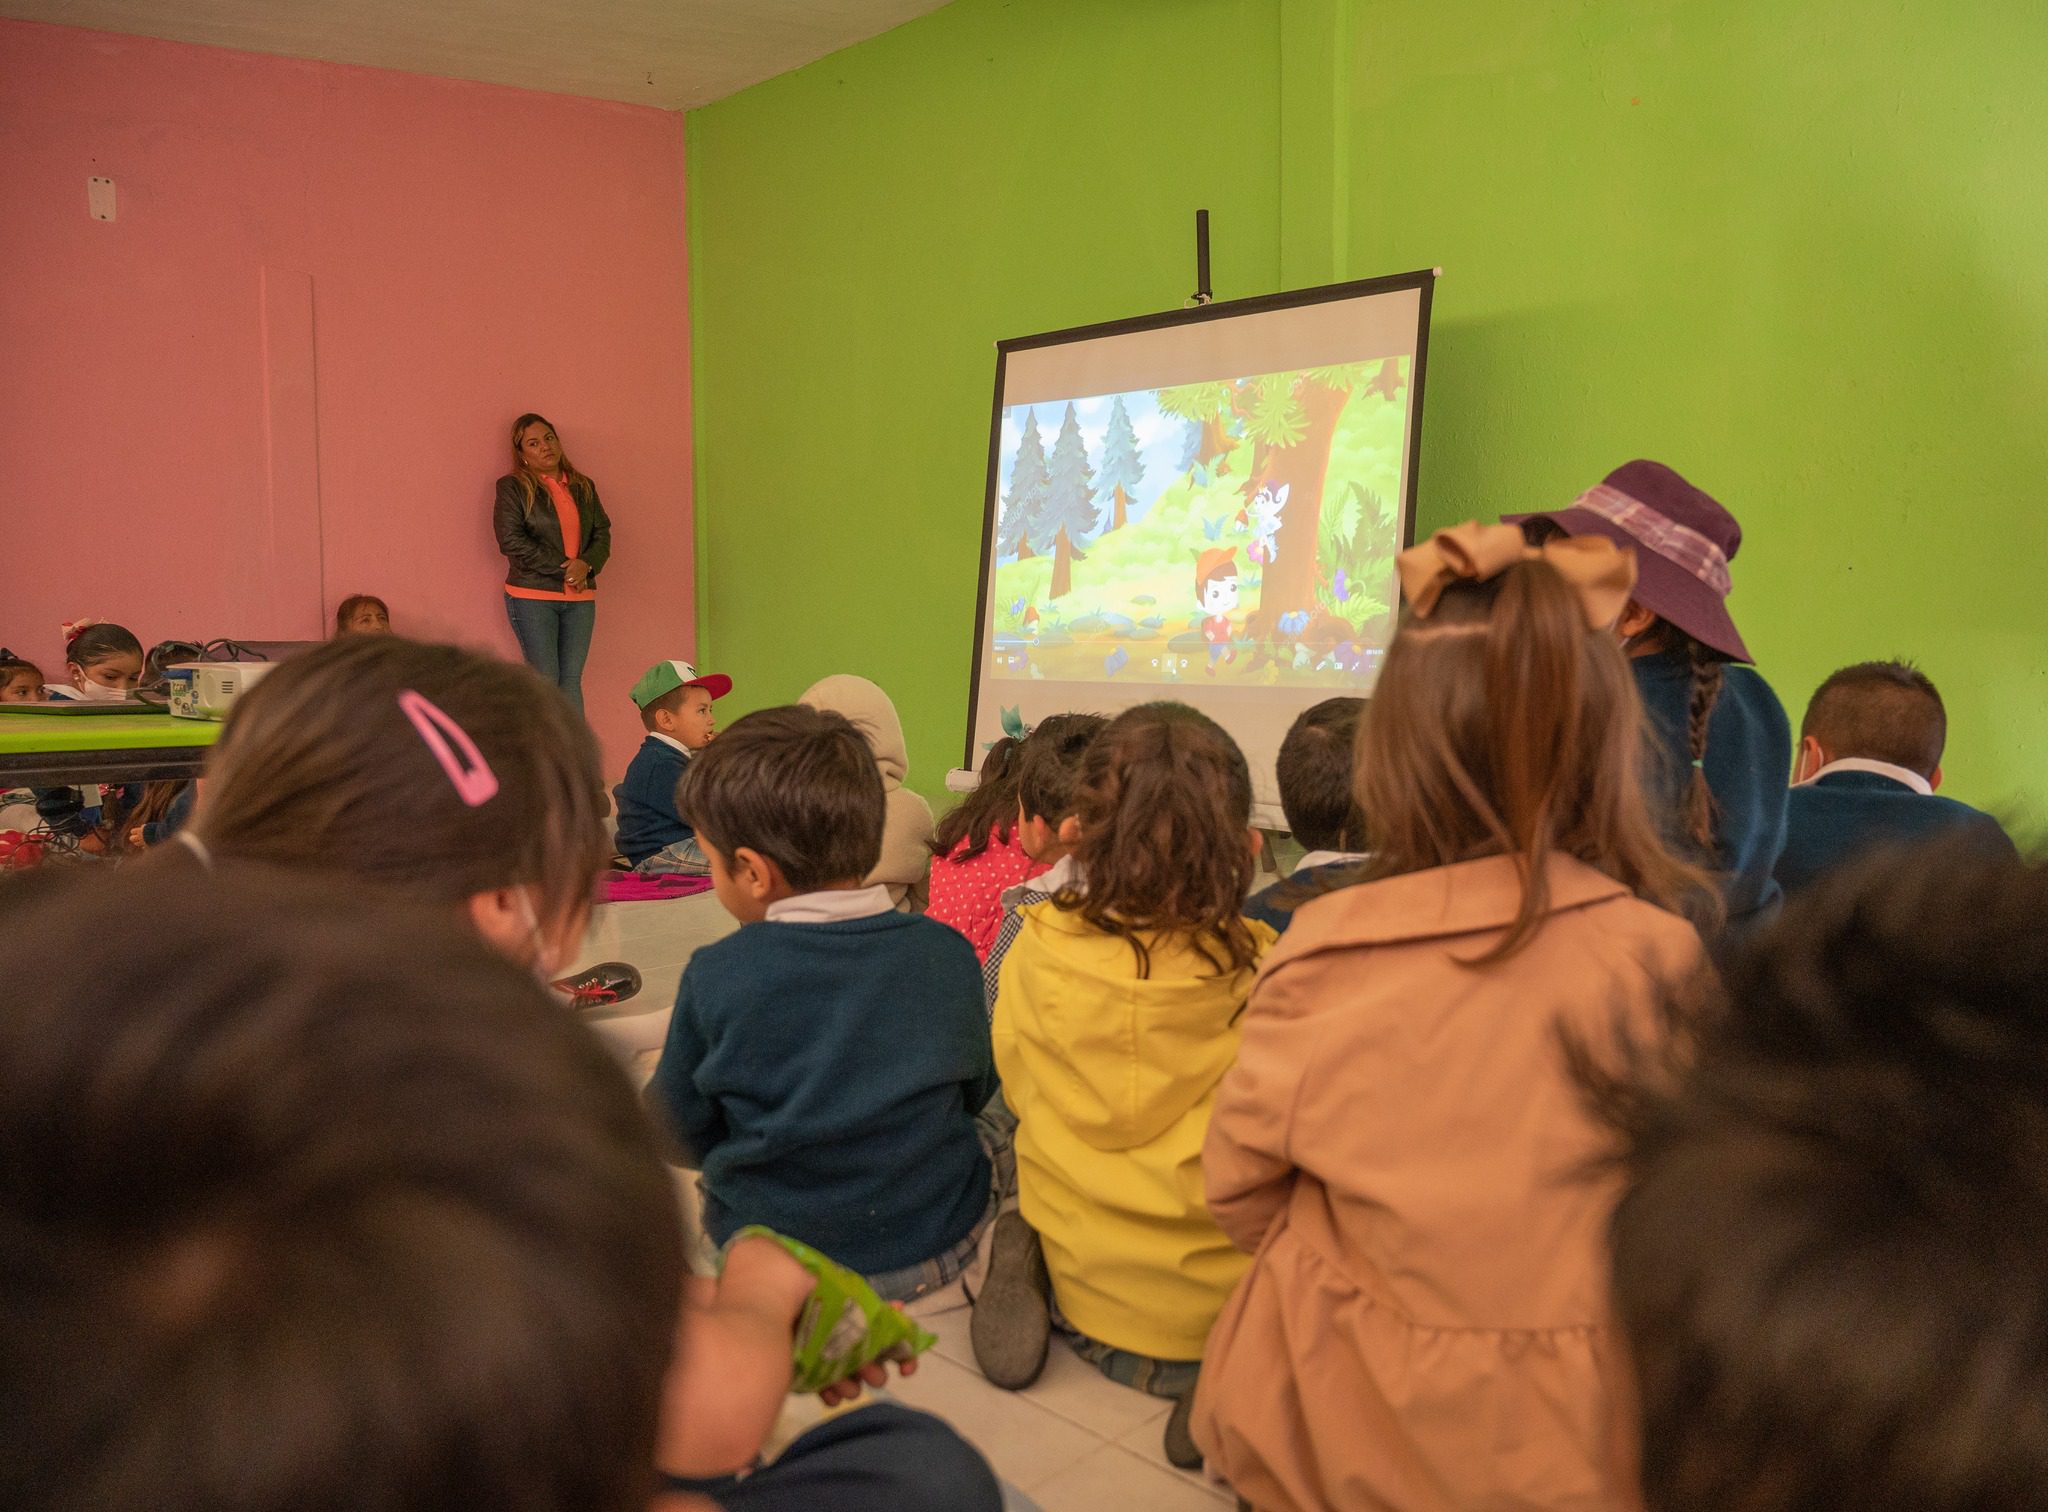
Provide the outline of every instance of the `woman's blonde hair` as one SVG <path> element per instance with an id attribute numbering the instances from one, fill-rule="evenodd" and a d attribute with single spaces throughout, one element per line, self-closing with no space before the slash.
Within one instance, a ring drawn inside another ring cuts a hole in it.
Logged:
<path id="1" fill-rule="evenodd" d="M 552 431 L 556 428 L 543 416 L 536 413 L 525 413 L 513 421 L 510 434 L 510 445 L 514 463 L 513 475 L 518 478 L 523 492 L 522 512 L 530 519 L 540 496 L 538 476 L 525 462 L 521 448 L 522 432 L 534 424 L 540 424 Z M 575 468 L 564 449 L 560 454 L 560 468 L 563 482 L 577 497 L 580 505 L 589 481 Z"/>
<path id="2" fill-rule="evenodd" d="M 1707 877 L 1668 850 L 1652 818 L 1642 785 L 1643 712 L 1624 654 L 1610 633 L 1588 627 L 1582 602 L 1553 567 L 1539 560 L 1518 563 L 1491 580 L 1451 584 L 1427 617 L 1404 616 L 1361 726 L 1355 783 L 1373 854 L 1362 875 L 1378 879 L 1500 854 L 1517 858 L 1524 878 L 1521 904 L 1507 935 L 1481 961 L 1503 960 L 1528 942 L 1548 910 L 1547 861 L 1553 853 L 1571 856 L 1613 877 L 1647 900 L 1699 916 L 1716 905 Z"/>

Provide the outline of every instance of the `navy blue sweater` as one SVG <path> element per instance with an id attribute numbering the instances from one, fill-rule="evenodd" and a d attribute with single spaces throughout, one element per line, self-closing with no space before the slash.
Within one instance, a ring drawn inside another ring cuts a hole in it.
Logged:
<path id="1" fill-rule="evenodd" d="M 1682 653 L 1670 652 L 1635 658 L 1631 664 L 1653 733 L 1649 785 L 1664 833 L 1699 863 L 1719 873 L 1730 927 L 1759 922 L 1783 902 L 1773 872 L 1785 843 L 1792 744 L 1788 717 L 1774 692 L 1754 669 L 1737 663 L 1726 666 L 1723 686 L 1709 720 L 1703 768 L 1713 800 L 1713 855 L 1701 856 L 1689 842 L 1683 815 L 1692 769 L 1688 735 L 1691 676 L 1689 660 Z"/>
<path id="2" fill-rule="evenodd" d="M 990 1170 L 974 1122 L 997 1088 L 976 952 L 963 936 L 930 918 L 895 913 L 831 923 L 754 923 L 694 954 L 683 976 L 665 1047 L 646 1095 L 704 1175 L 706 1229 L 722 1245 L 742 1225 L 765 1224 L 869 1276 L 915 1265 L 960 1243 L 983 1216 L 991 1196 Z"/>
<path id="3" fill-rule="evenodd" d="M 1338 861 L 1297 872 L 1251 895 L 1242 910 L 1245 917 L 1267 923 L 1278 932 L 1285 933 L 1297 907 L 1323 894 L 1332 879 L 1358 870 L 1358 862 Z"/>
<path id="4" fill-rule="evenodd" d="M 676 791 L 690 758 L 675 747 L 649 733 L 634 755 L 621 782 L 614 790 L 617 814 L 616 845 L 634 866 L 672 844 L 691 838 L 694 832 L 677 811 Z"/>
<path id="5" fill-rule="evenodd" d="M 1789 897 L 1870 848 L 1886 844 L 1909 844 L 1965 829 L 1991 853 L 2012 857 L 2017 850 L 1996 819 L 1963 803 L 1936 794 L 1926 795 L 1879 773 L 1848 771 L 1832 773 L 1790 791 L 1787 842 L 1775 875 Z"/>

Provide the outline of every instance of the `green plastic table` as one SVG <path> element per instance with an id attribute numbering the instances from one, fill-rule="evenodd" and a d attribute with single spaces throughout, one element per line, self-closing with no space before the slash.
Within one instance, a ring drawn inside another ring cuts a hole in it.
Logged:
<path id="1" fill-rule="evenodd" d="M 113 784 L 197 777 L 207 752 L 222 731 L 221 723 L 150 714 L 115 714 L 84 716 L 30 715 L 0 712 L 0 786 L 58 786 L 79 783 Z"/>

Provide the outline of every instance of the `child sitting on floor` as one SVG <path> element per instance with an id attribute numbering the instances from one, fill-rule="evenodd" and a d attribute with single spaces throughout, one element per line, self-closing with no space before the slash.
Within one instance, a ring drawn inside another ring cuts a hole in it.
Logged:
<path id="1" fill-rule="evenodd" d="M 1047 867 L 1027 854 L 1018 835 L 1017 791 L 1023 739 L 1006 735 L 994 743 L 983 763 L 978 786 L 939 822 L 930 846 L 933 858 L 927 916 L 955 928 L 975 946 L 978 957 L 985 962 L 1003 920 L 1003 892 L 1042 874 Z"/>
<path id="2" fill-rule="evenodd" d="M 879 856 L 866 882 L 887 886 L 894 906 L 920 908 L 925 903 L 932 856 L 929 847 L 934 825 L 927 800 L 903 785 L 907 777 L 907 745 L 898 713 L 888 695 L 874 682 L 859 676 L 840 674 L 821 679 L 802 694 L 799 704 L 841 714 L 852 722 L 869 746 L 883 784 L 885 796 L 885 821 Z"/>
<path id="3" fill-rule="evenodd" d="M 1669 1056 L 1648 1058 L 1625 1083 L 1594 1084 L 1624 1137 L 1626 1189 L 1612 1220 L 1614 1308 L 1632 1368 L 1639 1421 L 1642 1501 L 1651 1512 L 1982 1512 L 2035 1506 L 2048 1477 L 2048 1364 L 2040 1329 L 2048 1304 L 2040 1258 L 2048 1244 L 2048 1186 L 2041 1157 L 2048 1112 L 2048 871 L 1955 835 L 1905 856 L 1870 857 L 1807 890 L 1728 964 L 1724 987 Z"/>
<path id="4" fill-rule="evenodd" d="M 983 959 L 983 987 L 988 1012 L 993 1015 L 1003 962 L 1021 927 L 1021 909 L 1065 890 L 1084 891 L 1084 883 L 1073 855 L 1078 826 L 1073 822 L 1074 796 L 1082 761 L 1088 747 L 1109 721 L 1093 713 L 1049 716 L 1028 734 L 1019 758 L 1017 796 L 1017 841 L 1023 852 L 1042 870 L 1039 876 L 1008 888 L 999 896 L 1001 915 L 994 941 Z"/>
<path id="5" fill-rule="evenodd" d="M 1604 538 L 1635 555 L 1639 575 L 1633 597 L 1618 622 L 1656 755 L 1644 774 L 1664 836 L 1690 860 L 1718 874 L 1726 922 L 1737 927 L 1767 920 L 1783 901 L 1773 870 L 1784 845 L 1787 813 L 1785 777 L 1792 760 L 1789 720 L 1774 691 L 1757 670 L 1726 605 L 1743 531 L 1732 512 L 1665 464 L 1637 459 L 1617 469 L 1563 510 L 1508 517 L 1528 534 Z"/>
<path id="6" fill-rule="evenodd" d="M 225 864 L 204 875 L 146 863 L 108 874 L 56 869 L 0 888 L 0 955 L 43 950 L 36 989 L 0 1017 L 0 1193 L 10 1289 L 0 1332 L 0 1411 L 9 1425 L 0 1500 L 9 1509 L 156 1507 L 169 1512 L 398 1512 L 485 1506 L 544 1512 L 798 1512 L 996 1512 L 1001 1493 L 982 1459 L 939 1421 L 888 1402 L 826 1421 L 745 1479 L 792 1385 L 792 1343 L 814 1284 L 779 1244 L 756 1238 L 732 1247 L 719 1280 L 684 1278 L 685 1227 L 657 1137 L 617 1068 L 513 965 L 440 916 L 355 884 Z M 161 931 L 148 950 L 105 950 L 107 918 L 148 918 Z M 828 1401 L 881 1382 L 873 1367 L 825 1390 Z"/>
<path id="7" fill-rule="evenodd" d="M 630 692 L 647 733 L 614 793 L 617 807 L 617 847 L 640 875 L 684 874 L 702 876 L 707 870 L 704 854 L 691 827 L 678 810 L 676 793 L 690 759 L 709 744 L 715 735 L 714 701 L 731 691 L 731 679 L 723 674 L 700 675 L 688 662 L 660 661 L 637 681 Z"/>
<path id="8" fill-rule="evenodd" d="M 1248 900 L 1244 913 L 1284 933 L 1296 909 L 1355 874 L 1365 847 L 1363 820 L 1356 807 L 1353 778 L 1357 728 L 1366 701 L 1356 697 L 1333 697 L 1309 707 L 1293 722 L 1278 753 L 1276 776 L 1283 813 L 1291 835 L 1306 850 L 1289 877 L 1258 892 Z"/>
<path id="9" fill-rule="evenodd" d="M 1302 909 L 1251 995 L 1236 1064 L 1222 1080 L 1201 1161 L 1211 1213 L 1252 1264 L 1212 1333 L 1192 1427 L 1211 1468 L 1256 1508 L 1368 1506 L 1435 1512 L 1484 1507 L 1624 1508 L 1626 1400 L 1606 1326 L 1604 1229 L 1613 1186 L 1578 1179 L 1604 1146 L 1562 1056 L 1559 1029 L 1600 1032 L 1617 1016 L 1647 1033 L 1666 988 L 1703 964 L 1697 931 L 1667 906 L 1710 895 L 1706 879 L 1664 849 L 1638 777 L 1642 711 L 1612 627 L 1634 585 L 1633 557 L 1605 540 L 1561 541 L 1533 553 L 1513 527 L 1462 525 L 1400 555 L 1408 606 L 1366 713 L 1355 782 L 1374 848 L 1363 879 Z"/>
<path id="10" fill-rule="evenodd" d="M 1020 1209 L 999 1218 L 987 1278 L 971 1320 L 975 1357 L 992 1383 L 1013 1390 L 1029 1385 L 1043 1368 L 1055 1306 L 1079 1353 L 1112 1379 L 1178 1402 L 1167 1429 L 1168 1457 L 1186 1462 L 1186 1410 L 1212 1322 L 1247 1263 L 1209 1216 L 1199 1188 L 1199 1155 L 1216 1086 L 1235 1055 L 1240 1014 L 1273 930 L 1240 916 L 1257 858 L 1249 769 L 1239 749 L 1214 722 L 1186 705 L 1154 702 L 1120 714 L 1087 746 L 1073 800 L 1074 856 L 1088 885 L 1027 906 L 1003 970 L 992 1031 L 1005 1100 L 1015 1116 Z"/>
<path id="11" fill-rule="evenodd" d="M 1939 793 L 1946 734 L 1945 707 L 1932 681 L 1908 662 L 1871 662 L 1837 670 L 1814 694 L 1803 719 L 1793 788 L 1789 794 L 1787 840 L 1775 873 L 1788 898 L 1875 845 L 1909 843 L 1952 831 L 1966 831 L 1993 852 L 2011 857 L 2015 848 L 1996 818 Z"/>
<path id="12" fill-rule="evenodd" d="M 911 1300 L 950 1284 L 965 1271 L 993 1209 L 999 1180 L 976 1118 L 996 1089 L 973 949 L 953 929 L 895 909 L 886 886 L 869 882 L 882 842 L 884 787 L 867 743 L 845 717 L 798 704 L 745 716 L 690 763 L 679 799 L 705 850 L 718 899 L 744 928 L 696 952 L 683 973 L 667 1038 L 647 1093 L 702 1176 L 705 1227 L 719 1244 L 748 1223 L 772 1226 L 864 1274 L 888 1300 Z"/>
<path id="13" fill-rule="evenodd" d="M 419 905 L 463 919 L 500 951 L 544 979 L 563 973 L 582 949 L 595 879 L 608 852 L 602 826 L 602 783 L 595 739 L 583 719 L 528 667 L 485 654 L 387 636 L 353 635 L 336 638 L 282 662 L 236 702 L 208 759 L 204 801 L 167 851 L 331 874 L 399 891 Z M 606 1019 L 596 1026 L 623 1049 L 633 1047 L 635 1020 Z M 556 984 L 573 998 L 590 980 L 584 973 Z"/>

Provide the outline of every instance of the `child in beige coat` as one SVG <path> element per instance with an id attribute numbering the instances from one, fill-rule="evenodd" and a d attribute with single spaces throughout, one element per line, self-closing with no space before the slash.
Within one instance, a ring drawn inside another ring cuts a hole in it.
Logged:
<path id="1" fill-rule="evenodd" d="M 1604 1146 L 1562 1057 L 1560 1030 L 1598 1049 L 1617 1014 L 1642 1034 L 1654 1033 L 1658 996 L 1703 964 L 1695 927 L 1666 907 L 1707 895 L 1703 879 L 1665 851 L 1646 809 L 1635 765 L 1642 714 L 1612 627 L 1633 582 L 1633 557 L 1604 541 L 1571 541 L 1528 552 L 1512 528 L 1463 526 L 1402 556 L 1410 613 L 1390 652 L 1361 736 L 1357 784 L 1376 847 L 1359 883 L 1305 903 L 1253 989 L 1237 1063 L 1222 1081 L 1203 1156 L 1209 1208 L 1226 1235 L 1256 1258 L 1209 1340 L 1192 1428 L 1212 1467 L 1260 1512 L 1371 1507 L 1389 1512 L 1584 1512 L 1632 1506 L 1626 1432 L 1607 1319 L 1603 1233 L 1614 1190 L 1583 1171 Z"/>

